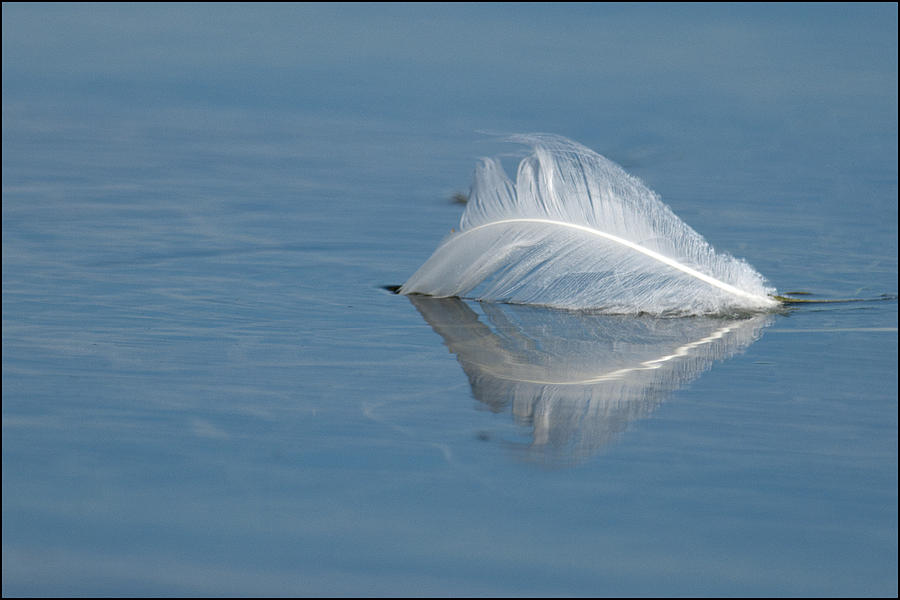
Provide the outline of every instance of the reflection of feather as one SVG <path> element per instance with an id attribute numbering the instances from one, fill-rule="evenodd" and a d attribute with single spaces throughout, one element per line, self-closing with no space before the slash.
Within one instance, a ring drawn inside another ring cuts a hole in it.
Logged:
<path id="1" fill-rule="evenodd" d="M 649 416 L 672 391 L 691 382 L 715 363 L 745 350 L 771 322 L 772 316 L 763 314 L 737 319 L 702 317 L 680 319 L 610 315 L 540 309 L 535 307 L 482 304 L 474 309 L 461 300 L 410 296 L 411 302 L 457 358 L 469 380 L 474 397 L 495 412 L 510 410 L 516 422 L 531 428 L 531 441 L 524 450 L 530 458 L 543 462 L 559 463 L 580 462 L 616 439 L 634 421 Z"/>
<path id="2" fill-rule="evenodd" d="M 574 308 L 590 308 L 612 313 L 703 314 L 770 309 L 779 305 L 761 276 L 750 265 L 727 254 L 716 253 L 704 238 L 678 218 L 651 190 L 610 161 L 580 145 L 555 135 L 522 135 L 512 139 L 534 146 L 534 153 L 520 163 L 515 185 L 508 179 L 498 161 L 487 158 L 479 165 L 459 231 L 447 238 L 419 270 L 401 287 L 400 292 L 446 297 L 465 296 L 484 300 Z"/>

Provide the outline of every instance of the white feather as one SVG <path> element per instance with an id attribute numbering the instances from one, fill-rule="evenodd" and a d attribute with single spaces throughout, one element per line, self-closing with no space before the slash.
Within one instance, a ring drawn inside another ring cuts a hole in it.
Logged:
<path id="1" fill-rule="evenodd" d="M 507 178 L 498 160 L 484 159 L 477 168 L 468 204 L 460 222 L 459 231 L 451 234 L 401 288 L 399 293 L 467 297 L 488 301 L 543 305 L 573 309 L 595 309 L 610 313 L 691 314 L 717 314 L 771 309 L 780 305 L 762 276 L 748 264 L 727 254 L 715 252 L 705 239 L 676 216 L 649 188 L 611 161 L 568 139 L 549 135 L 519 135 L 512 140 L 532 145 L 534 153 L 520 162 L 515 185 Z"/>

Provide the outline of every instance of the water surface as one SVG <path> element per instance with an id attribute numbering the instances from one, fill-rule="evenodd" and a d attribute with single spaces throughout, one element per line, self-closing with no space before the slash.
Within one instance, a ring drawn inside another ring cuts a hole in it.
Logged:
<path id="1" fill-rule="evenodd" d="M 897 5 L 675 6 L 192 6 L 56 6 L 3 4 L 3 595 L 468 595 L 577 596 L 694 595 L 897 595 L 897 302 L 897 272 Z M 477 157 L 515 152 L 482 132 L 556 132 L 588 145 L 640 178 L 714 246 L 746 259 L 780 290 L 872 299 L 861 303 L 811 305 L 750 320 L 652 320 L 401 297 L 382 288 L 405 281 L 457 223 L 462 209 L 449 198 L 467 188 Z"/>

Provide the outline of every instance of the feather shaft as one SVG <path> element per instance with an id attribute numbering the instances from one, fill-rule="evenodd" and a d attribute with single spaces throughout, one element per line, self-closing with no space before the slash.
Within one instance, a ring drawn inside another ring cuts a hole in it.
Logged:
<path id="1" fill-rule="evenodd" d="M 671 267 L 734 295 L 768 304 L 778 304 L 771 298 L 750 293 L 684 265 L 666 256 L 625 239 L 599 230 L 582 225 L 547 219 L 531 218 L 520 218 L 499 220 L 459 232 L 453 241 L 458 241 L 467 234 L 489 227 L 512 223 L 540 223 L 570 228 L 598 236 L 632 249 Z"/>

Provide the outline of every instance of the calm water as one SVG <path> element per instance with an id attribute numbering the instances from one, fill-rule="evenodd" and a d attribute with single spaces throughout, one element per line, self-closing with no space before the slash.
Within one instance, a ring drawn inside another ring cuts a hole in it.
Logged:
<path id="1" fill-rule="evenodd" d="M 44 6 L 3 4 L 3 209 L 2 213 L 3 595 L 715 595 L 897 595 L 897 300 L 897 269 L 897 5 L 764 6 Z M 716 247 L 747 259 L 779 289 L 872 301 L 812 306 L 752 319 L 634 319 L 391 295 L 381 286 L 401 283 L 425 260 L 462 213 L 448 198 L 466 189 L 477 157 L 517 151 L 482 132 L 548 131 L 570 137 L 609 157 L 643 180 Z"/>

